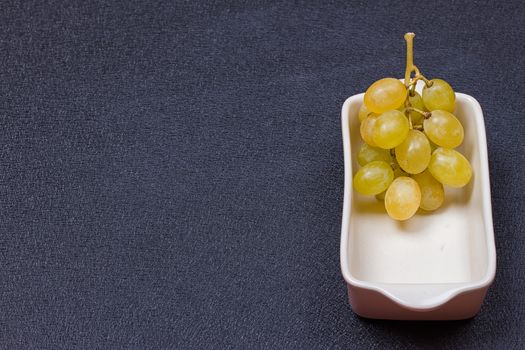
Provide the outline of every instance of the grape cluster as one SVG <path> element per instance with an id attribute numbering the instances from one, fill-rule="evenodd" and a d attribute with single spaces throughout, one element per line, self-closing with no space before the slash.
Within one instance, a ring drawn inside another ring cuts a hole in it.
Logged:
<path id="1" fill-rule="evenodd" d="M 428 211 L 439 209 L 444 200 L 444 185 L 455 187 L 462 187 L 469 183 L 472 176 L 472 167 L 463 155 L 454 149 L 463 142 L 464 134 L 463 126 L 453 114 L 455 107 L 455 93 L 446 81 L 439 79 L 427 80 L 412 63 L 412 32 L 404 36 L 407 41 L 407 69 L 405 75 L 405 84 L 396 78 L 384 78 L 373 83 L 367 90 L 364 97 L 364 102 L 359 111 L 360 133 L 364 142 L 358 152 L 357 159 L 361 167 L 354 176 L 353 183 L 355 190 L 364 195 L 374 195 L 380 200 L 384 200 L 386 210 L 390 217 L 397 220 L 406 220 L 412 217 L 419 208 Z M 418 80 L 423 80 L 425 84 L 421 95 L 414 90 Z"/>

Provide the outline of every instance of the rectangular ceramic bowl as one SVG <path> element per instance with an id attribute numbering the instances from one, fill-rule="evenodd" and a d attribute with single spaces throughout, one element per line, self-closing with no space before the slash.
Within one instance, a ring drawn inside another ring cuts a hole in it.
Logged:
<path id="1" fill-rule="evenodd" d="M 394 221 L 386 213 L 383 202 L 371 197 L 363 196 L 353 190 L 352 183 L 353 176 L 358 167 L 356 155 L 361 143 L 359 130 L 358 111 L 363 101 L 364 94 L 354 95 L 346 100 L 342 109 L 342 128 L 344 149 L 345 181 L 340 257 L 343 277 L 347 283 L 350 303 L 355 313 L 367 318 L 417 320 L 444 320 L 472 318 L 479 310 L 489 287 L 495 276 L 496 258 L 491 208 L 491 202 L 486 139 L 483 115 L 479 103 L 469 95 L 456 93 L 456 115 L 466 130 L 463 145 L 457 149 L 469 159 L 473 169 L 473 178 L 467 186 L 461 189 L 445 188 L 446 199 L 442 207 L 435 212 L 427 213 L 420 210 L 415 216 L 405 222 Z"/>

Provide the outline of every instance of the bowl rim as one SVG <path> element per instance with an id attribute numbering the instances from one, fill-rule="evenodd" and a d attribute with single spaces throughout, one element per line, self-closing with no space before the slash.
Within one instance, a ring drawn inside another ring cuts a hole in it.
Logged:
<path id="1" fill-rule="evenodd" d="M 384 287 L 393 283 L 379 283 L 362 280 L 357 278 L 351 273 L 349 265 L 348 242 L 350 234 L 350 214 L 352 206 L 352 179 L 353 175 L 351 154 L 349 112 L 350 105 L 356 103 L 363 103 L 364 92 L 347 98 L 342 107 L 341 115 L 344 161 L 344 194 L 340 246 L 340 262 L 342 275 L 347 285 L 378 292 L 402 307 L 413 310 L 428 310 L 437 308 L 459 295 L 464 293 L 489 287 L 495 278 L 496 266 L 496 254 L 491 204 L 490 180 L 489 175 L 486 134 L 482 109 L 478 101 L 472 96 L 462 93 L 456 93 L 456 100 L 464 100 L 472 105 L 475 111 L 474 116 L 476 120 L 476 133 L 479 143 L 480 170 L 482 193 L 482 207 L 487 247 L 488 266 L 485 274 L 480 280 L 461 283 L 431 283 L 413 284 L 401 283 L 405 285 L 424 286 L 434 285 L 451 286 L 448 291 L 440 293 L 438 297 L 424 304 L 420 304 L 408 301 L 397 296 Z"/>

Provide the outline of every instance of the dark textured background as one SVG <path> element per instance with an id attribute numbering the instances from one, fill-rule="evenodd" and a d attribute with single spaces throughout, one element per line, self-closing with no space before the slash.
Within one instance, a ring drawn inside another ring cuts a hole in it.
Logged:
<path id="1" fill-rule="evenodd" d="M 0 348 L 86 348 L 262 349 L 391 348 L 523 348 L 525 325 L 524 210 L 525 6 L 517 2 L 422 2 L 416 6 L 398 2 L 240 3 L 234 4 L 144 1 L 72 2 L 2 2 L 0 14 L 0 124 Z M 484 109 L 487 127 L 498 264 L 497 276 L 480 314 L 474 320 L 448 323 L 420 323 L 369 321 L 352 314 L 339 268 L 339 240 L 343 190 L 343 162 L 339 111 L 346 97 L 364 91 L 372 81 L 385 76 L 401 76 L 404 70 L 404 31 L 416 31 L 416 63 L 428 77 L 445 77 L 457 90 L 476 96 Z"/>

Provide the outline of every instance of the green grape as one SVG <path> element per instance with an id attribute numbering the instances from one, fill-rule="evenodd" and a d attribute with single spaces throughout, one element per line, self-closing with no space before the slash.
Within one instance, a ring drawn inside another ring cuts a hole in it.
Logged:
<path id="1" fill-rule="evenodd" d="M 470 164 L 466 158 L 460 153 L 452 149 L 438 148 L 433 153 L 428 168 L 434 178 L 443 184 L 453 187 L 462 187 L 469 183 L 472 176 L 472 169 Z"/>
<path id="2" fill-rule="evenodd" d="M 440 147 L 438 146 L 431 141 L 430 139 L 429 141 L 431 149 L 431 152 L 435 152 L 433 151 L 435 150 Z"/>
<path id="3" fill-rule="evenodd" d="M 402 176 L 395 179 L 388 188 L 385 195 L 385 207 L 388 214 L 393 219 L 402 221 L 411 218 L 416 212 L 420 205 L 421 199 L 421 192 L 419 186 L 415 180 L 409 177 Z"/>
<path id="4" fill-rule="evenodd" d="M 402 143 L 395 148 L 395 153 L 398 164 L 405 172 L 412 174 L 416 174 L 425 170 L 430 162 L 431 154 L 431 150 L 429 142 L 425 134 L 417 130 L 410 130 L 408 135 Z"/>
<path id="5" fill-rule="evenodd" d="M 358 118 L 361 123 L 367 116 L 377 116 L 377 114 L 373 113 L 370 111 L 368 109 L 364 103 L 363 103 L 360 108 L 358 114 Z"/>
<path id="6" fill-rule="evenodd" d="M 362 167 L 355 175 L 353 179 L 353 185 L 356 191 L 365 195 L 375 195 L 380 193 L 387 189 L 394 177 L 392 169 L 390 165 L 383 161 L 373 161 Z"/>
<path id="7" fill-rule="evenodd" d="M 433 79 L 429 81 L 433 84 L 429 87 L 425 86 L 422 93 L 422 99 L 424 104 L 429 111 L 440 110 L 444 110 L 450 112 L 454 112 L 455 106 L 455 94 L 453 90 L 449 84 L 445 81 L 440 79 Z"/>
<path id="8" fill-rule="evenodd" d="M 407 119 L 399 110 L 391 110 L 382 114 L 378 117 L 373 130 L 373 142 L 379 147 L 386 149 L 394 148 L 404 141 L 409 131 L 409 124 Z"/>
<path id="9" fill-rule="evenodd" d="M 367 144 L 371 146 L 376 147 L 376 145 L 373 139 L 373 133 L 376 121 L 377 121 L 377 117 L 373 116 L 367 116 L 363 121 L 360 126 L 360 133 L 362 138 Z"/>
<path id="10" fill-rule="evenodd" d="M 393 171 L 394 175 L 394 179 L 403 176 L 408 176 L 408 174 L 398 167 L 396 167 Z M 384 200 L 386 194 L 386 190 L 376 195 L 376 198 L 381 201 Z"/>
<path id="11" fill-rule="evenodd" d="M 447 148 L 454 148 L 458 146 L 462 143 L 464 136 L 464 130 L 462 125 L 458 119 L 452 114 L 443 110 L 436 110 L 431 112 L 430 118 L 424 120 L 423 125 L 425 133 L 432 142 L 439 146 Z"/>
<path id="12" fill-rule="evenodd" d="M 400 167 L 396 167 L 393 171 L 394 175 L 394 179 L 395 178 L 403 176 L 408 176 L 408 173 L 406 172 L 402 169 Z"/>
<path id="13" fill-rule="evenodd" d="M 389 150 L 387 150 L 375 147 L 372 147 L 365 143 L 363 143 L 358 153 L 357 158 L 359 165 L 363 166 L 373 161 L 381 160 L 389 163 L 393 160 Z"/>
<path id="14" fill-rule="evenodd" d="M 444 189 L 442 184 L 434 178 L 428 170 L 426 170 L 419 174 L 413 175 L 413 179 L 417 182 L 420 188 L 421 192 L 421 199 L 420 208 L 424 210 L 431 211 L 438 209 L 442 204 L 444 200 Z"/>
<path id="15" fill-rule="evenodd" d="M 389 110 L 396 109 L 403 105 L 406 99 L 407 93 L 406 87 L 404 85 L 400 80 L 393 78 L 384 78 L 373 83 L 367 90 L 364 96 L 364 102 L 370 111 L 378 114 L 383 113 Z"/>
<path id="16" fill-rule="evenodd" d="M 408 99 L 409 101 L 411 106 L 417 109 L 421 110 L 426 111 L 422 98 L 420 94 L 414 91 L 412 95 L 408 94 Z M 423 115 L 420 113 L 415 111 L 411 111 L 407 113 L 409 113 L 411 117 L 412 123 L 413 125 L 420 124 L 422 124 L 421 123 L 423 119 Z M 405 109 L 404 105 L 403 107 L 399 109 L 400 111 L 404 113 Z"/>

